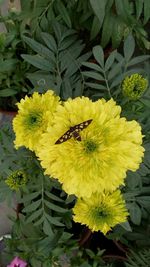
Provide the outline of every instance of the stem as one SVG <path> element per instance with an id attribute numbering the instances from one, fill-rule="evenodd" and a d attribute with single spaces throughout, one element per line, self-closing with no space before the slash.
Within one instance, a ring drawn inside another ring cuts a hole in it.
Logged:
<path id="1" fill-rule="evenodd" d="M 128 259 L 126 257 L 115 255 L 106 255 L 102 257 L 104 258 L 102 259 L 117 259 L 120 260 L 125 261 Z"/>
<path id="2" fill-rule="evenodd" d="M 37 22 L 32 32 L 34 33 L 34 31 L 35 31 L 37 27 L 39 22 L 40 22 L 42 18 L 45 14 L 49 8 L 54 2 L 56 0 L 54 0 L 50 1 L 50 2 L 41 14 L 37 20 Z M 34 2 L 34 11 L 36 8 L 36 0 Z"/>
<path id="3" fill-rule="evenodd" d="M 111 98 L 112 96 L 111 95 L 110 88 L 108 83 L 108 79 L 107 79 L 105 71 L 104 72 L 104 76 L 107 89 L 109 97 Z"/>
<path id="4" fill-rule="evenodd" d="M 126 254 L 127 252 L 121 244 L 114 240 L 113 241 L 115 245 L 116 245 L 119 250 Z"/>
<path id="5" fill-rule="evenodd" d="M 42 210 L 44 210 L 44 180 L 43 182 L 44 176 L 42 174 L 42 186 L 41 190 L 42 202 Z"/>
<path id="6" fill-rule="evenodd" d="M 79 246 L 83 246 L 88 240 L 92 234 L 91 230 L 87 228 L 86 231 L 85 235 L 83 236 L 79 242 Z"/>

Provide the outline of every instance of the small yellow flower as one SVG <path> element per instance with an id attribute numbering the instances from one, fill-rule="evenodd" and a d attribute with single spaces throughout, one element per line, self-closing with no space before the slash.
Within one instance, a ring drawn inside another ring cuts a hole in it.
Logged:
<path id="1" fill-rule="evenodd" d="M 6 182 L 6 183 L 10 188 L 14 190 L 18 190 L 19 188 L 27 183 L 27 177 L 25 172 L 21 170 L 17 170 L 15 171 L 7 178 L 5 182 Z"/>
<path id="2" fill-rule="evenodd" d="M 121 192 L 118 190 L 112 193 L 96 193 L 92 194 L 90 198 L 84 198 L 78 199 L 73 209 L 74 216 L 73 217 L 74 221 L 83 224 L 87 225 L 92 231 L 100 231 L 104 233 L 105 234 L 113 227 L 118 224 L 125 222 L 127 219 L 128 213 L 125 204 L 125 202 L 122 197 Z"/>
<path id="3" fill-rule="evenodd" d="M 119 186 L 124 183 L 124 179 L 126 175 L 127 170 L 137 171 L 142 160 L 144 148 L 141 146 L 142 142 L 141 126 L 135 121 L 128 121 L 124 118 L 120 118 L 121 109 L 112 99 L 107 102 L 104 99 L 93 102 L 86 97 L 79 98 L 67 100 L 63 106 L 59 106 L 54 116 L 54 126 L 48 128 L 48 132 L 44 134 L 40 142 L 37 155 L 38 155 L 41 162 L 42 167 L 45 168 L 45 173 L 58 179 L 62 184 L 65 191 L 69 194 L 74 194 L 79 197 L 90 196 L 93 192 L 100 191 L 113 191 Z M 59 144 L 55 144 L 60 137 L 72 127 L 88 120 L 93 120 L 85 129 L 82 129 L 79 133 L 81 140 L 79 141 L 73 137 L 66 141 Z"/>
<path id="4" fill-rule="evenodd" d="M 129 77 L 126 77 L 123 82 L 122 87 L 124 96 L 126 96 L 130 99 L 132 100 L 136 100 L 140 98 L 143 94 L 145 90 L 146 90 L 148 86 L 148 82 L 147 79 L 143 78 L 142 75 L 136 74 L 134 74 Z"/>
<path id="5" fill-rule="evenodd" d="M 17 114 L 13 121 L 13 127 L 16 137 L 14 144 L 15 142 L 15 147 L 17 148 L 21 146 L 24 146 L 28 148 L 33 151 L 35 152 L 42 134 L 46 131 L 48 126 L 52 124 L 53 116 L 56 108 L 59 103 L 59 97 L 54 95 L 53 91 L 49 90 L 44 94 L 40 94 L 36 92 L 30 97 L 26 96 L 25 99 L 21 99 L 20 103 L 17 104 L 19 109 Z"/>

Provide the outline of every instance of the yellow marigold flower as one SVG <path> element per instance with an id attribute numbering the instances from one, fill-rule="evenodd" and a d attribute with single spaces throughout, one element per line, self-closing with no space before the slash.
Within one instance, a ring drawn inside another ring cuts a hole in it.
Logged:
<path id="1" fill-rule="evenodd" d="M 126 176 L 126 171 L 129 170 L 136 171 L 141 163 L 144 149 L 141 145 L 142 141 L 141 126 L 135 121 L 128 121 L 124 118 L 120 118 L 121 107 L 116 105 L 115 101 L 112 99 L 107 102 L 104 99 L 93 102 L 85 97 L 73 99 L 75 100 L 70 99 L 63 104 L 65 105 L 58 107 L 54 117 L 55 122 L 53 126 L 48 128 L 48 132 L 43 135 L 38 151 L 38 155 L 41 162 L 42 167 L 45 168 L 45 173 L 58 179 L 63 185 L 63 189 L 69 194 L 74 194 L 79 197 L 90 196 L 93 192 L 100 191 L 114 191 L 119 185 L 124 184 L 124 179 Z M 92 121 L 87 127 L 79 132 L 81 139 L 81 141 L 76 140 L 76 138 L 72 138 L 60 144 L 55 144 L 60 137 L 72 127 L 86 121 L 92 119 Z"/>
<path id="2" fill-rule="evenodd" d="M 96 193 L 92 194 L 90 198 L 84 198 L 78 199 L 73 209 L 74 216 L 73 217 L 74 221 L 83 224 L 87 225 L 92 231 L 99 231 L 99 230 L 105 234 L 113 227 L 118 224 L 125 222 L 127 219 L 128 213 L 125 204 L 125 202 L 122 197 L 121 192 L 118 190 L 112 193 Z"/>
<path id="3" fill-rule="evenodd" d="M 14 190 L 18 190 L 19 188 L 27 183 L 27 177 L 25 172 L 21 170 L 17 170 L 15 171 L 7 178 L 5 182 L 6 182 L 6 183 L 10 188 Z"/>
<path id="4" fill-rule="evenodd" d="M 126 96 L 130 99 L 132 100 L 136 100 L 139 99 L 147 88 L 148 87 L 148 83 L 147 79 L 143 78 L 142 75 L 136 74 L 134 74 L 129 77 L 126 77 L 124 80 L 122 85 L 123 93 Z"/>
<path id="5" fill-rule="evenodd" d="M 18 113 L 14 119 L 13 122 L 13 128 L 16 135 L 15 143 L 15 147 L 17 148 L 21 146 L 24 146 L 28 148 L 33 151 L 36 150 L 37 147 L 42 134 L 47 130 L 48 125 L 52 124 L 53 115 L 57 106 L 59 103 L 59 97 L 54 95 L 53 91 L 49 90 L 44 94 L 40 94 L 37 92 L 33 93 L 32 97 L 30 97 L 26 96 L 25 99 L 21 99 L 20 103 L 17 103 L 18 107 Z"/>

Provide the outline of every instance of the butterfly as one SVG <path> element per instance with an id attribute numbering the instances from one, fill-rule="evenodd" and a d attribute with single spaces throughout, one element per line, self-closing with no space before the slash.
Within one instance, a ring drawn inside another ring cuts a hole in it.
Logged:
<path id="1" fill-rule="evenodd" d="M 61 136 L 55 143 L 56 144 L 60 144 L 67 141 L 68 140 L 73 137 L 78 141 L 81 141 L 81 138 L 79 134 L 80 132 L 81 131 L 86 128 L 88 127 L 88 126 L 92 121 L 92 119 L 91 119 L 89 120 L 88 120 L 74 126 L 70 127 L 70 129 Z"/>

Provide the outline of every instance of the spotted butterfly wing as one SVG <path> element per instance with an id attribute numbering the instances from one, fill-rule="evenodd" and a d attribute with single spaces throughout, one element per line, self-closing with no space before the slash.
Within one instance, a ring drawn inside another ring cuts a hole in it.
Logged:
<path id="1" fill-rule="evenodd" d="M 70 127 L 70 129 L 61 136 L 55 143 L 56 144 L 60 144 L 68 140 L 73 137 L 78 141 L 81 141 L 81 136 L 80 138 L 79 132 L 86 128 L 92 121 L 92 119 L 85 121 L 72 127 Z"/>

